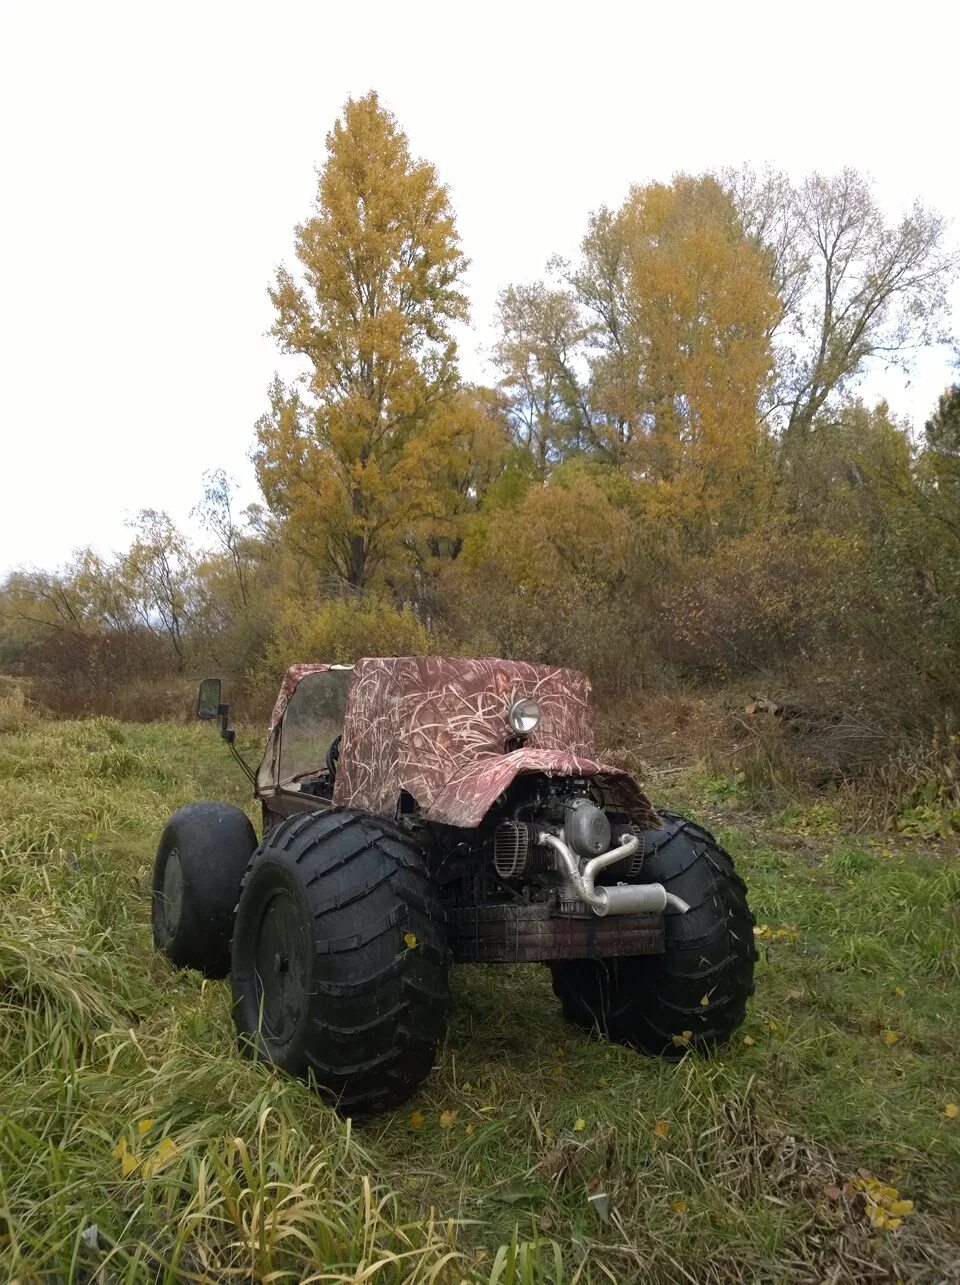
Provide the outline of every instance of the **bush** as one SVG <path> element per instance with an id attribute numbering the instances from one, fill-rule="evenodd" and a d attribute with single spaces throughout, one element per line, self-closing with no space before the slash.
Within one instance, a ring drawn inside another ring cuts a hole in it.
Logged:
<path id="1" fill-rule="evenodd" d="M 263 664 L 253 676 L 253 682 L 274 689 L 280 673 L 291 664 L 309 660 L 350 663 L 363 656 L 420 655 L 442 650 L 442 642 L 434 638 L 409 607 L 396 608 L 378 597 L 336 599 L 314 604 L 289 603 L 281 612 Z"/>
<path id="2" fill-rule="evenodd" d="M 0 676 L 0 733 L 19 732 L 37 719 L 38 713 L 36 706 L 26 698 L 22 682 L 11 678 Z"/>

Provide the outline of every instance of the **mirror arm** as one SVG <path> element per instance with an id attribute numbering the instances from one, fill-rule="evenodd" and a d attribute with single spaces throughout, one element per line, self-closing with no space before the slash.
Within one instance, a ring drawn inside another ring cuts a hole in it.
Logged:
<path id="1" fill-rule="evenodd" d="M 227 744 L 230 751 L 251 783 L 256 789 L 256 774 L 237 749 L 235 745 L 236 731 L 228 726 L 228 717 L 229 705 L 222 702 L 218 707 L 218 715 L 220 719 L 220 736 Z"/>

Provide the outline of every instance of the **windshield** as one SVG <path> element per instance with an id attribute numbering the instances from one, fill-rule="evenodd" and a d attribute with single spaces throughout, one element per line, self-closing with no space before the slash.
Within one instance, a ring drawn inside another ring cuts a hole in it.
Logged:
<path id="1" fill-rule="evenodd" d="M 342 733 L 347 694 L 352 676 L 352 665 L 306 675 L 300 681 L 289 701 L 281 725 L 279 759 L 277 780 L 281 784 L 324 769 L 326 752 L 334 739 Z"/>

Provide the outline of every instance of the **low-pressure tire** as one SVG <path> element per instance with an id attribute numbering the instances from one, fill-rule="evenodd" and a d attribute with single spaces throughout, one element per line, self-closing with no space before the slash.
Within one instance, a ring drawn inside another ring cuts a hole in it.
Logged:
<path id="1" fill-rule="evenodd" d="M 363 1116 L 397 1107 L 412 1095 L 430 1071 L 445 1033 L 448 1004 L 448 953 L 443 910 L 420 849 L 405 831 L 376 816 L 340 809 L 297 815 L 271 830 L 255 854 L 244 879 L 234 931 L 231 975 L 235 1022 L 241 1047 L 248 1055 L 267 1059 L 288 1073 L 309 1080 L 345 1115 Z"/>
<path id="2" fill-rule="evenodd" d="M 152 924 L 154 945 L 178 968 L 194 968 L 213 978 L 225 978 L 229 968 L 233 920 L 243 875 L 258 841 L 248 816 L 234 806 L 217 802 L 201 802 L 185 806 L 172 815 L 162 834 L 154 866 L 152 890 Z"/>
<path id="3" fill-rule="evenodd" d="M 668 910 L 664 917 L 665 953 L 601 961 L 579 960 L 551 964 L 554 989 L 568 1021 L 646 1053 L 676 1060 L 690 1047 L 704 1053 L 727 1041 L 744 1019 L 748 997 L 753 993 L 753 967 L 757 955 L 744 883 L 735 872 L 731 858 L 705 829 L 673 813 L 661 812 L 662 828 L 646 832 L 642 882 L 659 882 L 690 905 L 685 915 Z"/>

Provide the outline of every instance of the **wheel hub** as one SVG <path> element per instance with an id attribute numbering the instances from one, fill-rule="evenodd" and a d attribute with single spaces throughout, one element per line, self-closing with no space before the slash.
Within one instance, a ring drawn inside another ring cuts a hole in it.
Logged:
<path id="1" fill-rule="evenodd" d="M 168 854 L 163 873 L 161 907 L 163 923 L 169 941 L 176 934 L 182 911 L 184 889 L 182 864 L 178 850 L 174 848 Z"/>
<path id="2" fill-rule="evenodd" d="M 301 908 L 289 890 L 281 889 L 275 892 L 264 907 L 258 928 L 255 961 L 258 1000 L 264 1034 L 277 1043 L 284 1043 L 293 1038 L 300 1026 L 307 1007 L 307 994 L 309 959 L 309 939 Z"/>

